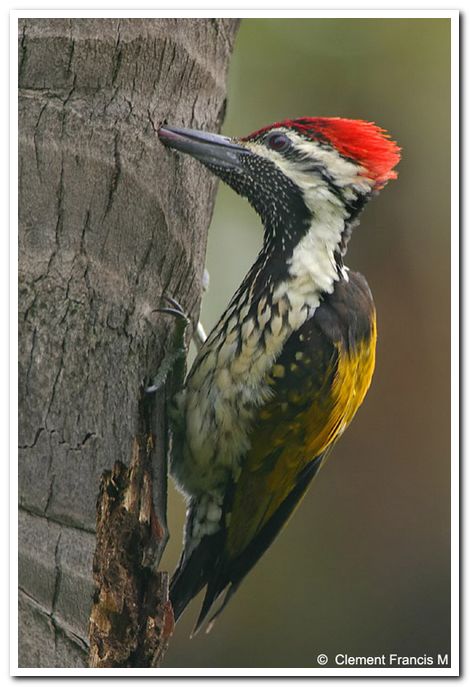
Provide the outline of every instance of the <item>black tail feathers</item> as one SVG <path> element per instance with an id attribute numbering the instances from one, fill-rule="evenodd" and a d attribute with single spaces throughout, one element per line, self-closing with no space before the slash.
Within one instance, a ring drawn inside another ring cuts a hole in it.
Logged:
<path id="1" fill-rule="evenodd" d="M 216 576 L 208 585 L 202 606 L 197 621 L 193 630 L 190 636 L 195 636 L 199 631 L 206 619 L 212 607 L 229 583 L 229 580 Z M 230 583 L 222 602 L 210 618 L 207 626 L 206 633 L 210 632 L 216 619 L 226 606 L 232 596 L 238 588 L 239 584 Z"/>
<path id="2" fill-rule="evenodd" d="M 276 511 L 248 545 L 238 556 L 229 560 L 224 555 L 226 532 L 223 528 L 213 535 L 205 536 L 189 555 L 184 553 L 171 581 L 170 594 L 175 620 L 179 618 L 191 600 L 207 585 L 207 589 L 199 616 L 192 635 L 198 632 L 208 615 L 212 607 L 224 590 L 228 587 L 224 600 L 209 620 L 208 632 L 212 623 L 225 607 L 239 586 L 244 577 L 248 573 L 271 544 L 288 519 L 303 496 L 310 482 L 319 470 L 325 455 L 323 453 L 309 463 L 300 474 L 295 486 Z"/>
<path id="3" fill-rule="evenodd" d="M 223 533 L 220 531 L 212 536 L 205 536 L 188 557 L 184 553 L 170 583 L 170 599 L 172 604 L 175 621 L 177 621 L 191 600 L 208 584 L 208 589 L 206 593 L 205 602 L 215 577 L 217 577 L 218 561 L 223 545 Z M 200 616 L 199 626 L 205 618 Z M 204 615 L 205 616 L 210 608 L 211 602 Z"/>

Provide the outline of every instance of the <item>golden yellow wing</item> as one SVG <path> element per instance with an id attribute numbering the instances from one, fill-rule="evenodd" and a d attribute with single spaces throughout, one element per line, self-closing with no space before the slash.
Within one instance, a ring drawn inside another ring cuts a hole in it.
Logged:
<path id="1" fill-rule="evenodd" d="M 349 347 L 343 340 L 331 341 L 324 335 L 314 317 L 297 333 L 292 336 L 282 355 L 271 371 L 269 381 L 275 392 L 274 398 L 260 409 L 251 436 L 251 448 L 246 457 L 241 474 L 236 486 L 227 532 L 226 551 L 229 559 L 237 558 L 268 522 L 296 486 L 298 478 L 309 464 L 328 450 L 349 424 L 363 400 L 371 381 L 375 360 L 376 327 L 374 314 L 371 312 L 369 334 Z"/>

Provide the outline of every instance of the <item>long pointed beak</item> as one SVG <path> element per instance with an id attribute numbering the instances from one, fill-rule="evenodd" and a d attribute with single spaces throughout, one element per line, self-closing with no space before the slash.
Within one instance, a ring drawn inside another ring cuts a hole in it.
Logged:
<path id="1" fill-rule="evenodd" d="M 166 146 L 190 155 L 202 162 L 209 165 L 232 169 L 241 168 L 241 157 L 251 152 L 246 148 L 236 143 L 227 137 L 195 130 L 163 126 L 158 131 L 159 138 Z"/>

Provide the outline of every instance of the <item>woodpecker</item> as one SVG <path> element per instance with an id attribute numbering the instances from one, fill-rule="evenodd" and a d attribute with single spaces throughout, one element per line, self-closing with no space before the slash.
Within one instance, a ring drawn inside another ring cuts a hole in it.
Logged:
<path id="1" fill-rule="evenodd" d="M 196 158 L 252 205 L 264 224 L 264 240 L 260 253 L 220 319 L 203 344 L 173 405 L 173 452 L 170 471 L 188 502 L 182 557 L 171 582 L 171 599 L 176 620 L 196 594 L 207 588 L 195 629 L 197 631 L 222 593 L 226 594 L 210 622 L 219 614 L 252 567 L 271 544 L 304 495 L 331 450 L 358 410 L 370 385 L 375 363 L 376 317 L 372 296 L 364 276 L 348 270 L 343 261 L 351 233 L 367 200 L 398 174 L 394 170 L 400 158 L 400 148 L 381 127 L 367 121 L 338 118 L 317 117 L 280 121 L 240 139 L 162 125 L 158 137 L 168 147 Z"/>

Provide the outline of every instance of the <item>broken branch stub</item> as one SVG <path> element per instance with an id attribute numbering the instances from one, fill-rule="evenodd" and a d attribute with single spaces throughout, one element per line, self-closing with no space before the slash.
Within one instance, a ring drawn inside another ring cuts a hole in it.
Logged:
<path id="1" fill-rule="evenodd" d="M 173 615 L 168 595 L 168 573 L 156 571 L 154 561 L 161 542 L 166 540 L 166 532 L 156 518 L 152 502 L 152 471 L 153 435 L 147 432 L 134 439 L 131 463 L 128 469 L 120 462 L 116 462 L 112 470 L 103 474 L 97 506 L 97 543 L 94 560 L 93 573 L 96 587 L 89 628 L 90 649 L 89 667 L 158 667 L 167 646 L 174 627 Z"/>

